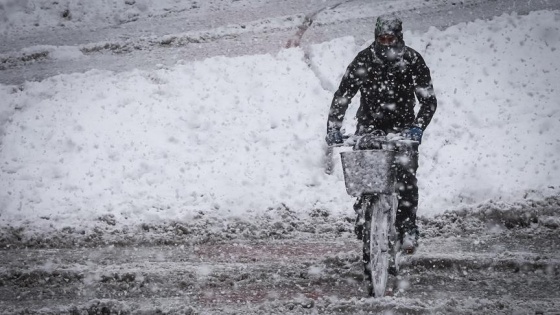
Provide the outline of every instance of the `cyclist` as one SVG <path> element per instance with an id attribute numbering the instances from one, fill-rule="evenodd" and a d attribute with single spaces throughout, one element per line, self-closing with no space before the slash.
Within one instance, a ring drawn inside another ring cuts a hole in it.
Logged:
<path id="1" fill-rule="evenodd" d="M 437 106 L 437 102 L 433 87 L 429 69 L 420 54 L 405 44 L 402 31 L 402 20 L 393 16 L 382 16 L 377 19 L 375 30 L 375 41 L 368 47 L 359 53 L 348 67 L 336 92 L 332 101 L 328 118 L 326 142 L 330 145 L 343 142 L 341 128 L 345 113 L 352 99 L 359 90 L 361 94 L 360 105 L 356 115 L 357 123 L 356 136 L 372 133 L 400 133 L 409 139 L 421 142 L 423 132 L 431 121 Z M 416 175 L 417 163 L 403 167 L 397 167 L 397 176 L 398 206 L 396 220 L 396 227 L 405 250 L 412 253 L 415 249 L 419 235 L 416 223 L 416 214 L 418 202 L 418 191 Z M 361 212 L 361 201 L 359 197 L 354 206 L 358 215 L 355 231 L 360 240 L 362 228 L 359 224 Z M 415 116 L 416 97 L 420 104 L 419 113 Z M 414 154 L 418 154 L 416 146 Z"/>

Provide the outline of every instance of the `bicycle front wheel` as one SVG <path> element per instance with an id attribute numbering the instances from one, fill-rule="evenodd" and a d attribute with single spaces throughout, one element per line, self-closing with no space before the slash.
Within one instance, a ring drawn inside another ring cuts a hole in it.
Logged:
<path id="1" fill-rule="evenodd" d="M 389 238 L 392 220 L 391 216 L 392 206 L 392 196 L 380 194 L 381 195 L 364 196 L 362 205 L 365 216 L 365 222 L 363 232 L 363 258 L 365 273 L 369 281 L 369 292 L 371 296 L 380 297 L 384 297 L 387 284 L 391 253 L 390 248 Z"/>

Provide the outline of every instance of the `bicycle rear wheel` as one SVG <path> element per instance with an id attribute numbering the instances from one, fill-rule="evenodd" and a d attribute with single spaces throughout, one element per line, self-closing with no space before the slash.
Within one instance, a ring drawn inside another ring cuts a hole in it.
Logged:
<path id="1" fill-rule="evenodd" d="M 379 297 L 383 297 L 385 294 L 391 261 L 392 249 L 389 239 L 393 222 L 392 214 L 393 200 L 393 196 L 381 194 L 379 195 L 369 195 L 363 197 L 362 205 L 365 216 L 365 222 L 363 232 L 363 260 L 365 273 L 369 281 L 369 292 L 371 296 Z"/>

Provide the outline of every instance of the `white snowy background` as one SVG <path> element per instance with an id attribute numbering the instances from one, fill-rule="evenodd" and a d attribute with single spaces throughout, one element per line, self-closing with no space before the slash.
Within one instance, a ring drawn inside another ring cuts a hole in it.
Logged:
<path id="1" fill-rule="evenodd" d="M 333 175 L 327 176 L 322 169 L 326 120 L 332 96 L 346 67 L 363 45 L 357 45 L 352 36 L 310 46 L 310 67 L 301 48 L 286 49 L 276 54 L 210 58 L 202 61 L 181 63 L 154 71 L 111 72 L 98 70 L 51 77 L 40 82 L 27 82 L 19 86 L 0 86 L 0 225 L 87 225 L 103 214 L 113 214 L 119 223 L 158 222 L 165 220 L 187 220 L 198 211 L 237 216 L 260 212 L 283 204 L 298 213 L 320 208 L 335 213 L 352 213 L 352 198 L 347 195 L 339 162 Z M 423 139 L 418 173 L 420 189 L 419 215 L 433 215 L 448 210 L 479 205 L 489 201 L 516 202 L 529 196 L 537 198 L 559 192 L 560 114 L 560 11 L 537 11 L 526 16 L 504 15 L 490 20 L 456 25 L 444 30 L 433 28 L 426 32 L 405 32 L 405 43 L 421 53 L 431 69 L 439 107 Z M 48 47 L 50 58 L 85 58 L 77 47 Z M 353 115 L 359 103 L 357 96 L 347 114 L 346 129 L 353 132 Z M 117 18 L 142 13 L 141 6 L 128 6 Z M 39 23 L 48 25 L 50 19 L 43 14 Z M 4 1 L 3 5 L 18 6 L 18 1 Z M 8 20 L 16 24 L 19 18 L 12 14 Z M 22 17 L 35 17 L 32 11 Z"/>

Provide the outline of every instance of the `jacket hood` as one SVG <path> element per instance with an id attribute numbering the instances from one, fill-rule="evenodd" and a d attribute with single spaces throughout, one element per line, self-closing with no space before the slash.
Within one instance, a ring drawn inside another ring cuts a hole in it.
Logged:
<path id="1" fill-rule="evenodd" d="M 402 37 L 402 21 L 398 18 L 394 16 L 379 16 L 376 22 L 375 33 L 375 37 L 378 37 L 380 35 L 388 34 Z"/>
<path id="2" fill-rule="evenodd" d="M 377 57 L 383 61 L 387 61 L 392 62 L 401 60 L 404 53 L 405 47 L 402 30 L 402 21 L 398 18 L 394 16 L 380 16 L 377 20 L 375 30 L 375 40 L 373 45 L 373 49 Z M 377 42 L 377 37 L 385 34 L 397 36 L 397 42 L 391 45 L 383 45 Z"/>

